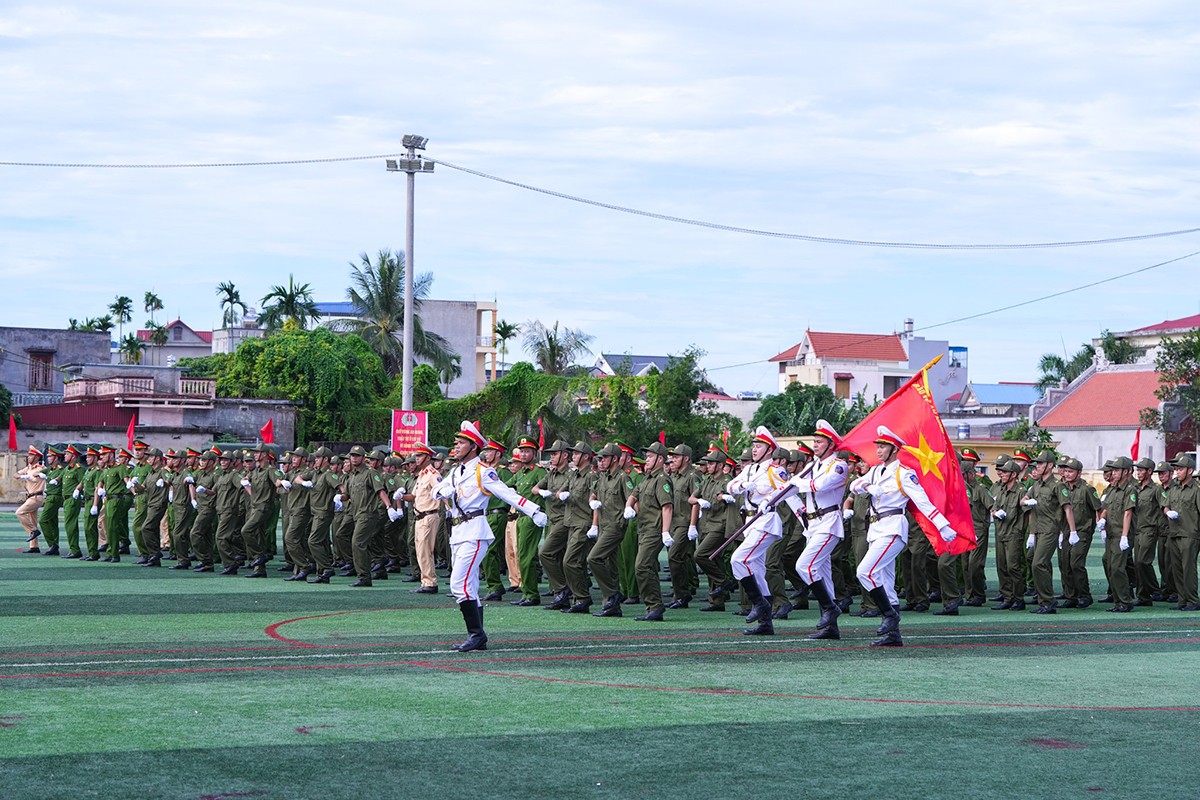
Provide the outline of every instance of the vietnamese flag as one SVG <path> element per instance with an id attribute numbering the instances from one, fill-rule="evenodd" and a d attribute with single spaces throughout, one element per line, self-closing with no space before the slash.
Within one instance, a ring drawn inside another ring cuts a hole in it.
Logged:
<path id="1" fill-rule="evenodd" d="M 274 440 L 273 425 L 273 418 L 269 418 L 267 422 L 262 427 L 259 432 L 260 437 L 265 444 L 273 444 Z"/>
<path id="2" fill-rule="evenodd" d="M 666 434 L 665 430 L 660 432 L 658 439 L 659 443 L 665 446 L 666 442 Z"/>
<path id="3" fill-rule="evenodd" d="M 928 369 L 939 360 L 939 356 L 872 412 L 844 438 L 841 446 L 856 453 L 869 465 L 878 464 L 874 444 L 878 426 L 885 425 L 907 443 L 898 456 L 902 465 L 914 470 L 931 503 L 944 514 L 957 536 L 951 543 L 944 542 L 933 524 L 910 503 L 909 507 L 938 555 L 964 553 L 974 549 L 977 543 L 965 483 L 961 473 L 957 452 L 949 438 L 928 389 Z"/>
<path id="4" fill-rule="evenodd" d="M 17 429 L 15 421 L 15 415 L 10 413 L 8 445 L 10 451 L 15 451 L 18 449 L 17 440 Z"/>
<path id="5" fill-rule="evenodd" d="M 127 430 L 127 447 L 131 453 L 132 451 L 135 438 L 136 412 L 131 417 Z"/>
<path id="6" fill-rule="evenodd" d="M 1131 460 L 1135 461 L 1139 460 L 1140 440 L 1140 426 L 1136 431 L 1131 450 Z"/>

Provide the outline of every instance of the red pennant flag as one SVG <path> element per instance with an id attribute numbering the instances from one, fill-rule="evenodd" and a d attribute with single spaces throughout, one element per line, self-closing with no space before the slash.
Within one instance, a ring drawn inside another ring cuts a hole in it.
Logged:
<path id="1" fill-rule="evenodd" d="M 944 542 L 933 524 L 910 503 L 909 507 L 938 555 L 946 553 L 959 554 L 973 550 L 977 545 L 967 493 L 956 450 L 950 441 L 929 390 L 927 370 L 939 359 L 935 359 L 871 413 L 843 439 L 842 447 L 854 452 L 870 465 L 879 464 L 874 445 L 878 426 L 885 425 L 907 443 L 899 455 L 900 462 L 913 470 L 932 504 L 943 513 L 958 536 L 950 543 Z"/>
<path id="2" fill-rule="evenodd" d="M 545 440 L 543 420 L 542 418 L 538 418 L 537 423 L 539 431 L 538 446 L 539 451 L 543 450 L 545 446 Z"/>
<path id="3" fill-rule="evenodd" d="M 1136 462 L 1139 458 L 1140 440 L 1140 426 L 1136 431 L 1131 450 L 1131 459 Z"/>
<path id="4" fill-rule="evenodd" d="M 270 418 L 262 427 L 259 432 L 260 437 L 265 444 L 272 444 L 274 441 L 273 422 L 273 418 Z"/>
<path id="5" fill-rule="evenodd" d="M 127 447 L 132 453 L 135 437 L 136 411 L 131 417 L 127 430 Z"/>
<path id="6" fill-rule="evenodd" d="M 659 436 L 658 441 L 665 446 L 666 442 L 666 434 L 665 430 L 660 432 Z"/>
<path id="7" fill-rule="evenodd" d="M 8 445 L 10 451 L 15 451 L 18 449 L 17 438 L 17 429 L 15 421 L 15 414 L 10 413 Z"/>
<path id="8" fill-rule="evenodd" d="M 723 429 L 721 436 L 722 440 L 723 450 L 728 451 L 728 444 L 730 436 L 730 431 L 727 429 Z"/>

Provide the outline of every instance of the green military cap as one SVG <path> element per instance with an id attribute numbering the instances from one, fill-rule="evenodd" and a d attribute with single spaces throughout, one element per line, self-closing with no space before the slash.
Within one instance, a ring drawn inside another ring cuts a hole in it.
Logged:
<path id="1" fill-rule="evenodd" d="M 1113 460 L 1113 469 L 1124 470 L 1133 469 L 1133 461 L 1127 456 L 1119 456 Z"/>
<path id="2" fill-rule="evenodd" d="M 571 450 L 569 443 L 561 439 L 558 439 L 553 442 L 550 447 L 546 448 L 544 452 L 546 453 L 565 452 Z"/>
<path id="3" fill-rule="evenodd" d="M 331 455 L 330 458 L 330 465 L 340 465 L 342 462 L 342 457 L 337 455 Z"/>
<path id="4" fill-rule="evenodd" d="M 583 441 L 579 441 L 574 446 L 570 447 L 570 451 L 587 455 L 594 455 L 594 450 L 590 445 Z"/>
<path id="5" fill-rule="evenodd" d="M 309 455 L 307 449 L 301 446 L 294 448 L 291 452 L 291 456 L 298 456 L 302 458 L 307 458 Z"/>
<path id="6" fill-rule="evenodd" d="M 715 463 L 722 463 L 727 459 L 727 454 L 722 450 L 718 448 L 714 448 L 699 460 Z"/>
<path id="7" fill-rule="evenodd" d="M 366 452 L 365 448 L 361 445 L 355 445 L 350 448 L 349 455 L 365 456 Z"/>
<path id="8" fill-rule="evenodd" d="M 665 445 L 660 442 L 654 442 L 648 446 L 643 448 L 642 452 L 649 454 L 652 453 L 665 458 L 669 453 Z"/>
<path id="9" fill-rule="evenodd" d="M 1002 453 L 997 456 L 995 463 L 997 468 L 1002 464 L 1012 460 L 1012 456 L 1005 453 Z"/>
<path id="10" fill-rule="evenodd" d="M 221 449 L 218 456 L 219 460 L 227 460 L 233 458 L 234 454 L 232 450 L 228 449 Z"/>
<path id="11" fill-rule="evenodd" d="M 780 447 L 776 447 L 772 455 L 772 459 L 777 459 L 790 460 L 789 452 L 786 448 Z"/>
<path id="12" fill-rule="evenodd" d="M 47 445 L 47 454 L 54 454 L 60 456 L 64 455 L 64 448 L 60 445 Z"/>
<path id="13" fill-rule="evenodd" d="M 1114 459 L 1108 459 L 1103 463 L 1102 468 L 1103 471 L 1106 471 L 1114 469 Z"/>
<path id="14" fill-rule="evenodd" d="M 1013 459 L 1010 459 L 1002 463 L 998 463 L 996 467 L 998 472 L 1009 473 L 1019 473 L 1024 469 L 1019 462 Z"/>
<path id="15" fill-rule="evenodd" d="M 749 448 L 747 448 L 742 451 L 739 461 L 750 461 L 752 458 L 752 450 Z"/>
<path id="16" fill-rule="evenodd" d="M 1074 471 L 1079 472 L 1083 471 L 1083 464 L 1079 459 L 1073 458 L 1068 459 L 1069 463 L 1068 468 Z"/>
<path id="17" fill-rule="evenodd" d="M 368 454 L 368 458 L 372 460 L 381 461 L 381 462 L 389 456 L 386 451 L 377 448 L 373 450 Z"/>
<path id="18" fill-rule="evenodd" d="M 392 456 L 388 456 L 383 459 L 383 466 L 388 467 L 395 467 L 400 466 L 401 460 Z"/>
<path id="19" fill-rule="evenodd" d="M 616 457 L 621 455 L 621 449 L 616 443 L 608 443 L 596 454 L 600 457 Z"/>
<path id="20" fill-rule="evenodd" d="M 1196 462 L 1194 457 L 1189 454 L 1181 454 L 1176 457 L 1175 462 L 1176 468 L 1196 469 Z"/>
<path id="21" fill-rule="evenodd" d="M 1053 451 L 1047 449 L 1041 451 L 1034 460 L 1039 463 L 1047 463 L 1054 464 L 1057 460 Z"/>
<path id="22" fill-rule="evenodd" d="M 1172 469 L 1172 463 L 1165 461 L 1160 461 L 1155 464 L 1154 469 L 1155 472 L 1170 472 Z"/>
<path id="23" fill-rule="evenodd" d="M 281 460 L 290 460 L 294 452 L 290 450 L 284 450 L 280 455 Z"/>
<path id="24" fill-rule="evenodd" d="M 685 457 L 690 459 L 694 455 L 691 447 L 685 444 L 680 444 L 671 449 L 670 454 L 673 455 Z"/>
<path id="25" fill-rule="evenodd" d="M 435 446 L 431 448 L 435 451 L 434 460 L 441 460 L 446 458 L 449 454 L 449 448 L 445 446 Z M 568 448 L 564 447 L 565 451 Z"/>
<path id="26" fill-rule="evenodd" d="M 210 462 L 216 460 L 216 456 L 209 450 L 205 450 L 207 451 L 202 452 L 199 457 L 201 461 Z"/>
<path id="27" fill-rule="evenodd" d="M 1154 470 L 1155 462 L 1151 459 L 1147 457 L 1142 457 L 1133 465 L 1138 468 Z"/>
<path id="28" fill-rule="evenodd" d="M 1026 448 L 1015 448 L 1013 458 L 1017 460 L 1022 460 L 1028 463 L 1032 463 L 1035 459 L 1031 452 Z"/>
<path id="29" fill-rule="evenodd" d="M 1071 457 L 1065 454 L 1061 454 L 1058 458 L 1057 462 L 1057 466 L 1070 468 Z"/>
<path id="30" fill-rule="evenodd" d="M 253 451 L 246 449 L 242 450 L 242 461 L 254 461 L 255 455 Z"/>
<path id="31" fill-rule="evenodd" d="M 312 456 L 314 458 L 328 458 L 333 456 L 333 452 L 328 447 L 322 446 L 313 451 Z"/>

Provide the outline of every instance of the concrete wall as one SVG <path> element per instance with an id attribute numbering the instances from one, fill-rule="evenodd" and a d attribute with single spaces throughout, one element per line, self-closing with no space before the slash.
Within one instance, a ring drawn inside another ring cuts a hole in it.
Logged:
<path id="1" fill-rule="evenodd" d="M 945 340 L 927 340 L 923 337 L 913 337 L 908 341 L 909 367 L 914 370 L 918 370 L 938 355 L 943 355 L 942 359 L 929 370 L 929 387 L 937 408 L 944 408 L 949 397 L 959 394 L 966 388 L 968 381 L 967 365 L 952 366 L 949 351 L 949 342 Z"/>
<path id="2" fill-rule="evenodd" d="M 29 387 L 30 367 L 30 352 L 49 353 L 54 366 L 109 361 L 110 335 L 104 333 L 71 331 L 60 329 L 47 329 L 0 327 L 0 383 L 14 393 L 34 391 Z M 44 390 L 60 394 L 63 390 L 63 374 L 52 370 L 50 387 Z"/>
<path id="3" fill-rule="evenodd" d="M 463 375 L 450 384 L 447 397 L 456 398 L 473 393 L 478 390 L 477 382 L 476 347 L 478 339 L 478 315 L 477 304 L 473 301 L 425 300 L 420 307 L 420 314 L 425 331 L 439 334 L 449 341 L 451 351 L 460 354 Z"/>

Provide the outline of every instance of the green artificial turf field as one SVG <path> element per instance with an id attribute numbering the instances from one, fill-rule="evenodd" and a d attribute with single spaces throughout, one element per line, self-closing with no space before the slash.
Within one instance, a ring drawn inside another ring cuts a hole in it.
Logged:
<path id="1" fill-rule="evenodd" d="M 1188 797 L 1200 796 L 1199 614 L 1168 611 L 1164 603 L 1118 616 L 1100 606 L 1044 617 L 966 608 L 958 619 L 906 613 L 902 650 L 867 649 L 877 621 L 843 616 L 841 642 L 807 642 L 817 611 L 794 612 L 773 637 L 743 637 L 738 617 L 681 609 L 656 624 L 488 604 L 484 618 L 491 640 L 488 651 L 458 655 L 447 648 L 464 637 L 462 619 L 446 595 L 413 595 L 395 578 L 368 589 L 349 589 L 347 578 L 326 586 L 238 578 L 19 554 L 23 536 L 11 511 L 0 516 L 0 800 L 20 798 L 550 798 L 951 797 L 955 798 Z M 1103 573 L 1094 547 L 1092 588 L 1103 590 Z"/>

